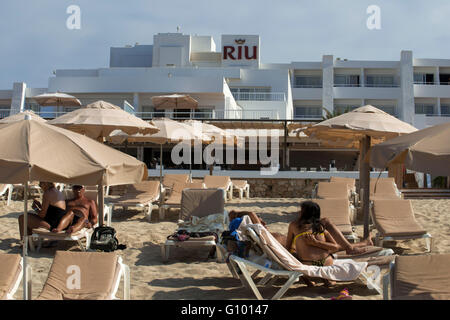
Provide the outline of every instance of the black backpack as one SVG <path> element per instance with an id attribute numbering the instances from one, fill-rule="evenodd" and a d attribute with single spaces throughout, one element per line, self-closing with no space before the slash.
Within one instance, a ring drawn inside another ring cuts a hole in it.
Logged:
<path id="1" fill-rule="evenodd" d="M 119 245 L 118 239 L 116 237 L 116 232 L 114 228 L 105 226 L 101 226 L 94 229 L 94 231 L 91 237 L 91 241 L 90 248 L 94 250 L 98 250 L 107 252 L 111 252 L 117 250 Z"/>

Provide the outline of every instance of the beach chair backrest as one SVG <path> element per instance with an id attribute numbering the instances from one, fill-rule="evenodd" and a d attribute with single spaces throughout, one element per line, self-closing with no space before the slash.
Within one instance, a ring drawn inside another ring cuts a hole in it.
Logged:
<path id="1" fill-rule="evenodd" d="M 320 218 L 327 218 L 341 230 L 341 232 L 346 231 L 347 234 L 352 232 L 350 217 L 351 213 L 350 201 L 347 199 L 316 199 L 314 200 L 320 207 Z"/>
<path id="2" fill-rule="evenodd" d="M 0 253 L 0 262 L 1 260 L 0 269 L 0 300 L 3 300 L 12 289 L 13 285 L 14 285 L 17 278 L 21 273 L 20 260 L 21 262 L 21 255 L 17 254 L 12 254 Z"/>
<path id="3" fill-rule="evenodd" d="M 128 186 L 127 189 L 126 193 L 130 194 L 149 193 L 154 194 L 155 192 L 159 192 L 159 190 L 160 182 L 156 180 L 152 181 L 146 180 L 148 181 L 143 181 L 139 183 L 131 185 Z"/>
<path id="4" fill-rule="evenodd" d="M 207 188 L 225 188 L 230 184 L 231 180 L 229 176 L 216 176 L 206 175 L 204 178 L 204 183 Z"/>
<path id="5" fill-rule="evenodd" d="M 379 180 L 375 179 L 371 180 L 370 183 L 370 192 L 372 195 L 375 194 L 388 194 L 397 195 L 397 190 L 394 179 L 392 178 L 380 178 Z"/>
<path id="6" fill-rule="evenodd" d="M 74 299 L 79 300 L 83 299 L 94 300 L 109 299 L 114 291 L 114 281 L 117 276 L 118 260 L 118 255 L 114 252 L 85 252 L 57 251 L 54 258 L 49 274 L 48 278 L 38 299 L 60 300 L 61 299 Z M 70 266 L 76 266 L 79 271 L 80 281 L 80 286 L 74 285 L 68 286 L 69 281 L 72 274 L 67 271 Z"/>
<path id="7" fill-rule="evenodd" d="M 163 178 L 163 186 L 166 187 L 172 188 L 176 185 L 178 184 L 182 184 L 182 185 L 188 182 L 189 180 L 189 174 L 165 174 Z"/>
<path id="8" fill-rule="evenodd" d="M 317 198 L 323 198 L 321 199 L 330 198 L 341 198 L 348 199 L 349 197 L 349 191 L 348 184 L 345 182 L 319 182 L 317 188 Z"/>
<path id="9" fill-rule="evenodd" d="M 173 186 L 172 192 L 180 193 L 185 189 L 203 189 L 205 188 L 203 182 L 186 182 L 188 183 L 181 184 L 177 184 Z"/>
<path id="10" fill-rule="evenodd" d="M 434 300 L 450 300 L 450 279 L 448 271 L 448 267 L 450 263 L 450 254 L 435 254 L 433 255 L 409 256 L 397 256 L 393 270 L 391 295 L 392 299 L 399 299 L 403 300 L 407 299 Z"/>
<path id="11" fill-rule="evenodd" d="M 400 200 L 389 199 L 385 200 L 373 200 L 373 219 L 377 229 L 384 234 L 390 234 L 394 233 L 399 236 L 406 236 L 412 234 L 422 234 L 426 232 L 420 225 L 415 218 L 413 208 L 410 200 Z"/>
<path id="12" fill-rule="evenodd" d="M 354 191 L 356 191 L 356 179 L 352 178 L 340 177 L 333 176 L 330 178 L 330 182 L 346 182 L 351 190 Z"/>
<path id="13" fill-rule="evenodd" d="M 180 218 L 184 219 L 192 216 L 203 217 L 213 214 L 224 213 L 225 209 L 225 205 L 223 191 L 222 189 L 186 189 L 182 191 Z"/>

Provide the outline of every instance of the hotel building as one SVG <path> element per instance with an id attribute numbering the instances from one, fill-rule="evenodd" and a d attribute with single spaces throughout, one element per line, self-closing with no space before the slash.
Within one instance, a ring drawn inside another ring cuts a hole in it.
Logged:
<path id="1" fill-rule="evenodd" d="M 54 110 L 39 107 L 29 97 L 46 92 L 63 92 L 76 96 L 84 105 L 101 99 L 134 111 L 136 115 L 144 119 L 150 119 L 156 116 L 168 116 L 174 118 L 223 119 L 252 119 L 321 121 L 324 114 L 324 108 L 335 113 L 341 113 L 369 103 L 420 129 L 450 120 L 450 59 L 414 59 L 412 51 L 401 51 L 397 61 L 369 61 L 349 60 L 331 55 L 323 55 L 320 60 L 313 62 L 296 61 L 280 64 L 261 63 L 260 39 L 259 35 L 222 35 L 219 49 L 211 36 L 186 35 L 181 33 L 160 33 L 153 36 L 153 45 L 139 45 L 110 48 L 110 64 L 108 68 L 88 69 L 57 69 L 49 79 L 47 88 L 30 88 L 23 82 L 12 84 L 12 89 L 0 90 L 0 107 L 1 117 L 27 109 L 31 109 L 49 117 L 55 116 Z M 197 110 L 157 110 L 152 106 L 151 96 L 174 93 L 187 93 L 200 102 Z M 64 108 L 64 113 L 71 108 Z"/>

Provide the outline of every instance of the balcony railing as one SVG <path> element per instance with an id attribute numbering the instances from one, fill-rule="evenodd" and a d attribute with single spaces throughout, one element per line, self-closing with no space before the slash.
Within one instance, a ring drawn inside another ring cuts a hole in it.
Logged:
<path id="1" fill-rule="evenodd" d="M 396 88 L 400 86 L 397 84 L 380 84 L 382 83 L 378 84 L 377 83 L 367 84 L 367 83 L 363 86 L 368 87 L 373 87 L 390 88 Z"/>
<path id="2" fill-rule="evenodd" d="M 323 85 L 322 84 L 310 85 L 303 85 L 295 84 L 294 83 L 293 88 L 323 88 Z"/>
<path id="3" fill-rule="evenodd" d="M 359 87 L 362 86 L 358 83 L 359 84 L 339 84 L 335 83 L 334 86 L 335 87 Z"/>
<path id="4" fill-rule="evenodd" d="M 450 85 L 450 82 L 427 82 L 419 81 L 415 81 L 414 84 L 421 85 Z"/>
<path id="5" fill-rule="evenodd" d="M 283 92 L 232 92 L 234 98 L 238 101 L 284 101 L 286 100 L 285 93 Z"/>

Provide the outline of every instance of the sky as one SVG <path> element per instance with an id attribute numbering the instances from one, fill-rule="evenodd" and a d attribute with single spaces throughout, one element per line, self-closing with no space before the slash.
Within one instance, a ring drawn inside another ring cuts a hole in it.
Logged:
<path id="1" fill-rule="evenodd" d="M 355 60 L 400 60 L 400 50 L 412 50 L 414 58 L 450 59 L 450 0 L 277 0 L 219 0 L 9 0 L 0 0 L 0 90 L 10 90 L 14 82 L 25 82 L 28 87 L 47 88 L 48 79 L 56 69 L 84 69 L 109 67 L 109 48 L 138 44 L 153 44 L 153 34 L 177 31 L 179 25 L 182 33 L 213 36 L 219 52 L 221 34 L 260 34 L 261 47 L 260 54 L 262 63 L 289 63 L 293 61 L 321 61 L 323 54 Z M 70 29 L 65 25 L 71 14 L 66 11 L 71 4 L 80 7 L 80 29 Z M 371 4 L 380 8 L 380 29 L 369 30 L 367 21 L 373 15 L 366 10 Z"/>

